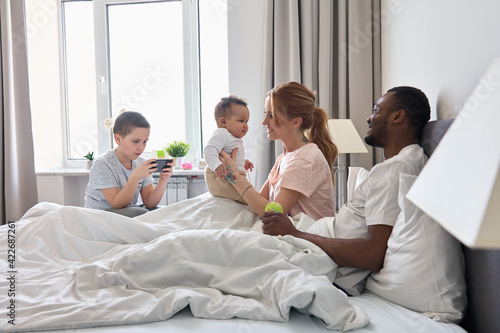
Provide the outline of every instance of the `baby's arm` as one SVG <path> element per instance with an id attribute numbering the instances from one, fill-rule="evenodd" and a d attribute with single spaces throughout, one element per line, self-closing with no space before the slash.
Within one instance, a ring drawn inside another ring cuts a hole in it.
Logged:
<path id="1" fill-rule="evenodd" d="M 254 166 L 252 162 L 247 159 L 246 158 L 245 163 L 244 167 L 246 171 L 247 170 L 253 171 Z"/>

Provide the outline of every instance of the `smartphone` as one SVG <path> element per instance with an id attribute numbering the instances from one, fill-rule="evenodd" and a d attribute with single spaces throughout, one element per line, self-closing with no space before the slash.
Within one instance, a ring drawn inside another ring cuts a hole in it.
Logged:
<path id="1" fill-rule="evenodd" d="M 158 159 L 155 161 L 159 164 L 157 164 L 157 168 L 156 172 L 163 172 L 164 169 L 170 168 L 170 166 L 166 164 L 168 163 L 172 163 L 173 161 L 173 159 Z"/>

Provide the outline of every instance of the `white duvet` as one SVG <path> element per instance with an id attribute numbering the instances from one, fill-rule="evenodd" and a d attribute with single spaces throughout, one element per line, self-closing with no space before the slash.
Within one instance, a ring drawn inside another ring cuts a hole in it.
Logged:
<path id="1" fill-rule="evenodd" d="M 349 330 L 367 325 L 369 319 L 360 309 L 350 304 L 346 295 L 332 285 L 337 266 L 326 254 L 312 243 L 289 236 L 273 237 L 262 234 L 259 219 L 248 207 L 226 199 L 203 195 L 135 218 L 129 218 L 107 212 L 45 203 L 38 204 L 28 211 L 23 218 L 15 223 L 15 260 L 7 261 L 9 244 L 6 225 L 0 229 L 1 269 L 8 278 L 0 279 L 1 331 L 63 329 L 98 326 L 131 324 L 165 320 L 189 305 L 194 317 L 224 319 L 235 317 L 260 320 L 287 321 L 292 307 L 301 312 L 317 316 L 328 329 Z M 313 223 L 306 215 L 299 215 L 295 222 L 302 229 L 332 237 L 331 219 L 323 219 Z"/>

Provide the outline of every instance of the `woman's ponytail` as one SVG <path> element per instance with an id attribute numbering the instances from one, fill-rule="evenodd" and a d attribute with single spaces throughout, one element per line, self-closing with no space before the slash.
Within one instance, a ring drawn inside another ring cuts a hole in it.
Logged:
<path id="1" fill-rule="evenodd" d="M 307 134 L 308 141 L 315 143 L 322 152 L 326 159 L 329 165 L 332 175 L 333 182 L 335 183 L 334 172 L 333 168 L 336 159 L 338 155 L 338 150 L 336 146 L 333 142 L 329 133 L 328 128 L 328 118 L 325 112 L 322 108 L 316 107 L 314 114 L 314 121 L 313 125 L 309 130 Z"/>
<path id="2" fill-rule="evenodd" d="M 334 183 L 335 181 L 333 167 L 338 154 L 338 151 L 330 136 L 327 125 L 328 119 L 327 115 L 323 109 L 315 106 L 316 97 L 315 93 L 303 85 L 297 82 L 289 82 L 278 85 L 267 94 L 271 99 L 273 113 L 276 108 L 281 110 L 286 118 L 291 119 L 298 117 L 302 118 L 301 128 L 309 142 L 316 144 L 327 160 Z M 277 120 L 277 115 L 273 114 Z"/>

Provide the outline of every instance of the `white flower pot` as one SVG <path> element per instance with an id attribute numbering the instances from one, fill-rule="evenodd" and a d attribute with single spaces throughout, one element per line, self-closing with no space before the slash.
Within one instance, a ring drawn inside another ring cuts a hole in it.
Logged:
<path id="1" fill-rule="evenodd" d="M 184 160 L 184 157 L 176 157 L 174 158 L 175 164 L 175 168 L 178 169 L 182 169 L 182 164 Z"/>

